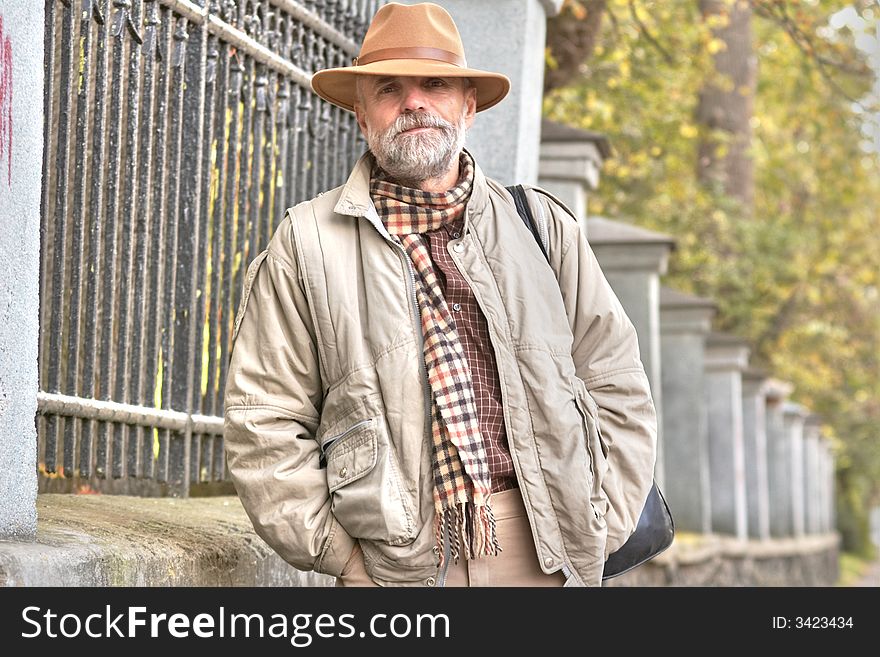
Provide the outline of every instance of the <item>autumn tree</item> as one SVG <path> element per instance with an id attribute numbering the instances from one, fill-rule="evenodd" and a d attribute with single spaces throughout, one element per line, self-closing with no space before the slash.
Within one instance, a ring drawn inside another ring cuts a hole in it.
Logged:
<path id="1" fill-rule="evenodd" d="M 830 0 L 748 0 L 748 30 L 726 35 L 737 0 L 608 0 L 599 4 L 570 0 L 548 29 L 546 117 L 607 135 L 616 154 L 606 162 L 600 187 L 590 199 L 590 211 L 675 235 L 679 245 L 670 263 L 669 285 L 716 300 L 721 308 L 716 326 L 751 340 L 754 363 L 795 384 L 794 398 L 821 416 L 837 457 L 838 519 L 847 550 L 867 550 L 867 507 L 880 503 L 880 158 L 861 132 L 876 124 L 880 106 L 870 90 L 876 79 L 867 63 L 880 13 L 876 0 L 862 0 L 850 6 Z M 740 106 L 724 96 L 747 88 Z M 713 87 L 721 92 L 711 101 L 706 92 Z"/>

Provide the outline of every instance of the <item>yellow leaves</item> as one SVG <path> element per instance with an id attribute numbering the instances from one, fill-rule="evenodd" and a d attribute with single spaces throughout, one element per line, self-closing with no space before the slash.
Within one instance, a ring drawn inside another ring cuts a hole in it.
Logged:
<path id="1" fill-rule="evenodd" d="M 727 50 L 727 44 L 723 40 L 716 38 L 711 38 L 706 45 L 706 48 L 709 53 L 714 55 L 719 52 Z"/>
<path id="2" fill-rule="evenodd" d="M 705 24 L 711 29 L 715 30 L 727 27 L 730 22 L 729 14 L 725 11 L 721 11 L 723 12 L 710 14 L 704 17 Z"/>
<path id="3" fill-rule="evenodd" d="M 660 147 L 655 145 L 656 146 L 652 146 L 649 152 L 652 157 L 659 157 L 662 153 L 663 152 L 661 148 Z"/>
<path id="4" fill-rule="evenodd" d="M 636 17 L 640 22 L 645 23 L 651 20 L 651 15 L 642 4 L 634 4 L 634 10 Z"/>
<path id="5" fill-rule="evenodd" d="M 613 176 L 619 179 L 625 179 L 630 176 L 631 168 L 627 164 L 617 159 L 612 159 L 605 162 L 605 168 L 606 172 L 609 176 Z"/>
<path id="6" fill-rule="evenodd" d="M 558 60 L 554 56 L 549 45 L 545 47 L 544 57 L 546 66 L 552 70 L 557 70 L 559 66 Z"/>
<path id="7" fill-rule="evenodd" d="M 683 137 L 687 139 L 691 139 L 696 138 L 699 132 L 698 128 L 694 125 L 690 123 L 682 123 L 679 127 L 679 134 Z"/>
<path id="8" fill-rule="evenodd" d="M 585 20 L 588 14 L 587 10 L 579 0 L 565 0 L 564 5 L 564 9 L 567 9 L 577 20 Z"/>

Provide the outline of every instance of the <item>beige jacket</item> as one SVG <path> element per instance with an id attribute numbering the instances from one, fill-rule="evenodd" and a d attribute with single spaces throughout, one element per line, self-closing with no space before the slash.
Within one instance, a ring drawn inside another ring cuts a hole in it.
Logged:
<path id="1" fill-rule="evenodd" d="M 296 568 L 338 575 L 359 540 L 368 574 L 380 585 L 443 585 L 445 576 L 434 550 L 431 451 L 428 393 L 412 268 L 403 250 L 390 240 L 369 197 L 370 154 L 360 159 L 346 184 L 289 210 L 266 249 L 250 265 L 233 335 L 234 343 L 225 392 L 225 441 L 230 475 L 258 535 Z M 545 193 L 535 194 L 547 219 L 551 268 L 521 220 L 507 191 L 476 168 L 463 237 L 448 244 L 451 256 L 471 286 L 487 321 L 499 372 L 507 437 L 541 565 L 547 574 L 563 569 L 569 585 L 600 585 L 605 556 L 624 543 L 634 529 L 652 480 L 656 446 L 656 416 L 632 325 L 604 277 L 578 223 L 561 204 Z"/>

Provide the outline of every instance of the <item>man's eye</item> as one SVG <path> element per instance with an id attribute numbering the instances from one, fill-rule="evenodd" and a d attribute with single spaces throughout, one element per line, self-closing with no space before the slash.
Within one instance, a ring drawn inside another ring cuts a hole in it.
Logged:
<path id="1" fill-rule="evenodd" d="M 441 87 L 446 86 L 446 84 L 444 80 L 440 79 L 432 79 L 428 81 L 428 86 L 435 87 Z"/>
<path id="2" fill-rule="evenodd" d="M 395 89 L 395 87 L 391 85 L 387 85 L 389 86 L 384 86 L 379 88 L 378 93 L 380 94 L 384 94 L 393 92 Z"/>

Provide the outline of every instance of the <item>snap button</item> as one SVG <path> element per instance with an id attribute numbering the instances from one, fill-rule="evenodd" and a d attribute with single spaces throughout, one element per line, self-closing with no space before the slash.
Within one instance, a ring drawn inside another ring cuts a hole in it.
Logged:
<path id="1" fill-rule="evenodd" d="M 454 231 L 452 232 L 452 236 L 455 240 L 456 239 L 460 238 L 461 234 L 459 231 Z"/>
<path id="2" fill-rule="evenodd" d="M 460 243 L 455 244 L 453 248 L 457 253 L 459 253 L 463 252 L 465 247 L 463 243 L 459 242 Z"/>
<path id="3" fill-rule="evenodd" d="M 426 585 L 429 586 L 434 586 L 436 582 L 434 578 L 433 577 L 429 577 L 426 581 Z"/>
<path id="4" fill-rule="evenodd" d="M 461 311 L 461 304 L 457 303 L 454 303 L 453 306 L 453 310 L 457 312 Z"/>
<path id="5" fill-rule="evenodd" d="M 344 478 L 345 477 L 347 476 L 348 469 L 346 468 L 348 467 L 343 467 L 340 471 L 340 476 Z"/>
<path id="6" fill-rule="evenodd" d="M 553 565 L 553 559 L 550 557 L 546 557 L 544 563 L 546 564 L 545 565 L 549 567 Z"/>
<path id="7" fill-rule="evenodd" d="M 435 546 L 432 548 L 432 552 L 436 555 L 438 555 L 440 554 L 440 550 L 439 546 Z"/>

